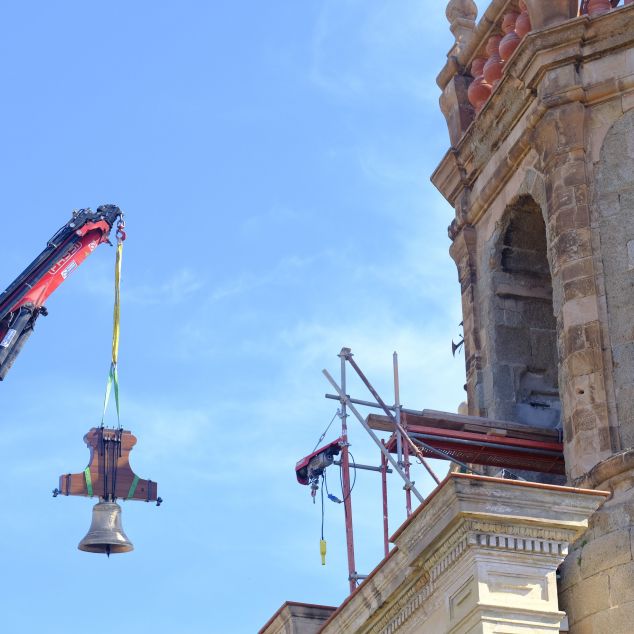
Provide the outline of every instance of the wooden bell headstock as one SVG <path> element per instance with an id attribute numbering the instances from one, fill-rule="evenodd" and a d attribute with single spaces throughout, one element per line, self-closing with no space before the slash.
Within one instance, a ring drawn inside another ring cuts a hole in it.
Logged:
<path id="1" fill-rule="evenodd" d="M 83 438 L 90 450 L 89 464 L 82 473 L 60 475 L 59 488 L 53 494 L 71 495 L 92 497 L 96 496 L 108 499 L 118 498 L 145 501 L 157 501 L 158 505 L 162 501 L 157 496 L 157 483 L 152 481 L 139 478 L 132 470 L 129 463 L 129 454 L 138 439 L 130 432 L 122 429 L 99 428 L 91 428 Z"/>

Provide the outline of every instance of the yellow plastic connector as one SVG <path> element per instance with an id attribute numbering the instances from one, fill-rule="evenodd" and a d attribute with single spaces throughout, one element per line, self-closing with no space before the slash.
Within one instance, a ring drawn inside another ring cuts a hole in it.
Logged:
<path id="1" fill-rule="evenodd" d="M 323 540 L 320 540 L 320 550 L 322 565 L 325 565 L 326 561 L 325 562 L 326 556 L 327 544 L 325 540 L 321 539 Z"/>

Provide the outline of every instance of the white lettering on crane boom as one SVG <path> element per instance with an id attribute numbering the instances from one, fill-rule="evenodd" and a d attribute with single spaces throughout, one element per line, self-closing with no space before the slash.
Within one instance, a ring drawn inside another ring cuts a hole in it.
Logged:
<path id="1" fill-rule="evenodd" d="M 0 347 L 7 348 L 8 348 L 11 343 L 15 337 L 17 333 L 18 332 L 14 329 L 9 329 L 5 335 L 0 343 Z"/>
<path id="2" fill-rule="evenodd" d="M 63 279 L 67 279 L 67 278 L 77 267 L 78 266 L 75 260 L 72 260 L 68 266 L 61 272 L 61 275 Z"/>

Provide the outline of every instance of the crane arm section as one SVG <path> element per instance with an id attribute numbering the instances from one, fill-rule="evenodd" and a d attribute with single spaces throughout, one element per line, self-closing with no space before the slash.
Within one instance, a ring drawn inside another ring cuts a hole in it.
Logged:
<path id="1" fill-rule="evenodd" d="M 109 241 L 109 234 L 115 223 L 123 214 L 116 205 L 102 205 L 94 212 L 88 208 L 75 211 L 71 220 L 58 231 L 48 242 L 45 248 L 35 259 L 9 286 L 0 296 L 0 380 L 3 380 L 29 336 L 32 334 L 35 322 L 40 314 L 46 314 L 45 301 L 100 244 Z"/>

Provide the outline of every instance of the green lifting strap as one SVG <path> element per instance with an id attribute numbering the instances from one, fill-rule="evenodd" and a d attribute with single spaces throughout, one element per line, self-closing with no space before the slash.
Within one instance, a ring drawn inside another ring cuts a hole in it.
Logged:
<path id="1" fill-rule="evenodd" d="M 138 482 L 139 478 L 136 474 L 131 485 L 126 499 L 131 499 L 133 496 L 137 487 Z"/>
<path id="2" fill-rule="evenodd" d="M 91 475 L 89 466 L 85 468 L 84 472 L 86 483 L 88 494 L 92 499 L 93 496 L 93 489 Z"/>

